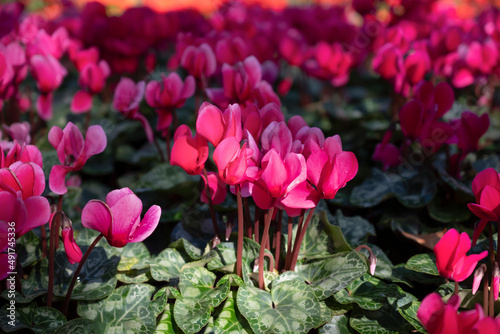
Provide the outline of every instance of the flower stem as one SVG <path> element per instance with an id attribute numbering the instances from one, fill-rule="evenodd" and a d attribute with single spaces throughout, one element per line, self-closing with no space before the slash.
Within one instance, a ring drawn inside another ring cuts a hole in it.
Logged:
<path id="1" fill-rule="evenodd" d="M 245 198 L 247 197 L 243 198 L 244 222 L 247 238 L 252 238 L 253 226 L 253 225 L 251 222 L 250 212 L 249 205 L 247 198 Z"/>
<path id="2" fill-rule="evenodd" d="M 62 201 L 63 195 L 59 195 L 59 199 L 57 204 L 57 208 L 53 218 L 54 221 L 52 222 L 50 232 L 50 241 L 49 260 L 48 285 L 47 308 L 52 306 L 53 293 L 54 283 L 54 271 L 55 251 L 57 248 L 59 241 L 59 231 L 60 221 L 62 213 Z"/>
<path id="3" fill-rule="evenodd" d="M 295 241 L 292 260 L 290 264 L 290 269 L 288 270 L 294 271 L 297 262 L 301 244 L 305 235 L 306 230 L 308 225 L 311 220 L 314 213 L 315 208 L 311 208 L 309 212 L 306 220 L 302 228 Z"/>
<path id="4" fill-rule="evenodd" d="M 257 207 L 259 206 L 255 206 L 254 219 L 255 220 L 254 225 L 254 241 L 258 243 L 259 243 L 260 237 L 259 224 L 260 226 L 260 218 L 261 212 L 260 208 Z"/>
<path id="5" fill-rule="evenodd" d="M 163 154 L 163 153 L 159 144 L 158 139 L 156 135 L 153 135 L 153 138 L 154 144 L 159 153 L 161 161 L 164 162 L 166 162 L 165 157 Z M 167 128 L 166 141 L 166 150 L 168 161 L 169 163 L 170 161 L 170 135 Z"/>
<path id="6" fill-rule="evenodd" d="M 288 219 L 288 233 L 287 248 L 285 264 L 285 270 L 287 270 L 289 265 L 289 263 L 291 260 L 292 244 L 293 224 L 293 218 L 289 216 Z"/>
<path id="7" fill-rule="evenodd" d="M 483 310 L 485 315 L 489 314 L 488 313 L 488 280 L 486 276 L 483 281 Z"/>
<path id="8" fill-rule="evenodd" d="M 259 288 L 263 290 L 264 290 L 265 286 L 264 281 L 264 261 L 265 247 L 269 238 L 269 229 L 273 214 L 274 208 L 274 207 L 270 209 L 269 208 L 268 214 L 267 212 L 266 216 L 260 249 L 259 258 Z"/>
<path id="9" fill-rule="evenodd" d="M 459 285 L 458 281 L 455 281 L 454 287 L 454 291 L 453 295 L 458 295 L 459 289 Z"/>
<path id="10" fill-rule="evenodd" d="M 236 274 L 240 277 L 242 277 L 242 258 L 243 244 L 244 234 L 243 213 L 243 209 L 241 193 L 241 189 L 239 185 L 236 185 L 237 189 L 237 196 L 238 218 L 238 229 L 237 252 L 237 260 L 236 269 L 237 273 Z"/>
<path id="11" fill-rule="evenodd" d="M 68 312 L 68 309 L 71 296 L 73 290 L 77 279 L 85 262 L 90 254 L 90 253 L 101 239 L 103 236 L 103 234 L 99 234 L 93 242 L 88 248 L 74 273 L 70 284 L 66 295 L 62 310 L 63 310 L 63 314 L 66 316 Z"/>
<path id="12" fill-rule="evenodd" d="M 278 215 L 276 223 L 277 225 L 275 236 L 275 269 L 279 272 L 280 253 L 281 245 L 282 220 L 283 210 L 280 209 L 278 212 Z"/>
<path id="13" fill-rule="evenodd" d="M 202 172 L 206 180 L 207 185 L 206 190 L 206 194 L 208 201 L 212 222 L 214 231 L 216 236 L 220 239 L 220 235 L 219 233 L 217 221 L 213 204 L 211 197 L 208 176 L 206 168 L 203 168 Z"/>
<path id="14" fill-rule="evenodd" d="M 291 240 L 293 236 L 293 231 L 291 227 L 291 223 L 289 220 L 289 227 L 288 225 L 289 230 L 289 234 L 288 236 L 289 240 L 290 248 L 287 253 L 286 261 L 285 266 L 285 270 L 290 270 L 291 263 L 293 258 L 293 253 L 295 250 L 296 243 L 295 242 L 292 249 L 291 244 Z M 298 223 L 297 232 L 296 236 L 295 237 L 295 241 L 297 241 L 298 236 L 301 232 L 303 223 L 304 221 L 305 209 L 302 209 L 300 215 Z"/>

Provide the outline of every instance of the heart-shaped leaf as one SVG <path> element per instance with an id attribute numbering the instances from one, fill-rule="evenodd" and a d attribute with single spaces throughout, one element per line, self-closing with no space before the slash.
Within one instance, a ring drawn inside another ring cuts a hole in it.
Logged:
<path id="1" fill-rule="evenodd" d="M 53 333 L 66 322 L 66 319 L 60 311 L 49 307 L 38 307 L 35 303 L 27 305 L 16 304 L 14 308 L 15 309 L 14 314 L 10 313 L 6 306 L 0 309 L 0 328 L 6 333 L 10 333 L 25 329 L 29 329 L 36 333 L 44 334 L 47 333 Z"/>
<path id="2" fill-rule="evenodd" d="M 194 267 L 182 270 L 179 285 L 181 296 L 176 299 L 174 310 L 174 318 L 179 327 L 186 333 L 197 333 L 208 323 L 212 310 L 225 300 L 229 291 L 229 285 L 227 282 L 214 288 L 216 276 L 205 268 L 201 267 Z"/>
<path id="3" fill-rule="evenodd" d="M 312 288 L 307 285 L 299 278 L 289 280 L 274 282 L 270 293 L 248 285 L 240 287 L 237 294 L 237 308 L 246 319 L 255 333 L 306 333 L 311 329 L 320 326 L 324 321 L 324 314 L 321 306 Z"/>
<path id="4" fill-rule="evenodd" d="M 406 263 L 405 268 L 411 270 L 431 275 L 436 276 L 440 276 L 436 266 L 435 261 L 435 255 L 427 253 L 422 254 L 418 254 L 410 258 Z"/>
<path id="5" fill-rule="evenodd" d="M 296 270 L 301 277 L 306 281 L 315 292 L 319 300 L 324 300 L 336 292 L 344 288 L 356 279 L 360 277 L 367 272 L 367 267 L 364 261 L 356 251 L 350 251 L 352 252 L 335 254 L 329 258 L 304 264 L 298 264 Z"/>
<path id="6" fill-rule="evenodd" d="M 124 333 L 128 330 L 133 329 L 134 333 L 142 333 L 146 334 L 154 331 L 156 326 L 156 317 L 151 307 L 150 297 L 154 290 L 154 287 L 146 284 L 138 284 L 136 285 L 128 285 L 120 287 L 112 292 L 108 297 L 100 301 L 90 302 L 85 301 L 79 303 L 77 311 L 79 315 L 83 318 L 93 321 L 94 325 L 99 333 Z"/>
<path id="7" fill-rule="evenodd" d="M 179 251 L 173 248 L 167 248 L 150 261 L 151 275 L 154 280 L 159 281 L 169 281 L 173 279 L 179 278 L 182 266 L 186 264 L 186 262 L 184 258 Z"/>

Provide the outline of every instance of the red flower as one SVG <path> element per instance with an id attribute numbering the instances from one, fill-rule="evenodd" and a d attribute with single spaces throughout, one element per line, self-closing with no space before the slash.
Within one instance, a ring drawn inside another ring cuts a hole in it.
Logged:
<path id="1" fill-rule="evenodd" d="M 173 165 L 179 166 L 185 170 L 189 175 L 199 175 L 203 169 L 209 153 L 207 140 L 199 135 L 192 136 L 191 130 L 188 126 L 183 124 L 184 125 L 179 126 L 174 135 L 174 142 L 171 153 L 171 158 L 170 163 Z"/>
<path id="2" fill-rule="evenodd" d="M 460 282 L 468 278 L 474 270 L 478 262 L 486 257 L 488 253 L 488 251 L 481 252 L 483 253 L 466 256 L 466 254 L 471 248 L 471 242 L 469 236 L 464 232 L 459 235 L 458 231 L 454 229 L 450 229 L 440 240 L 434 247 L 434 252 L 436 256 L 436 263 L 440 276 Z"/>
<path id="3" fill-rule="evenodd" d="M 500 174 L 496 172 L 493 168 L 489 168 L 477 174 L 472 183 L 472 189 L 476 198 L 476 203 L 469 203 L 468 206 L 473 213 L 480 218 L 486 221 L 493 221 L 500 222 Z"/>

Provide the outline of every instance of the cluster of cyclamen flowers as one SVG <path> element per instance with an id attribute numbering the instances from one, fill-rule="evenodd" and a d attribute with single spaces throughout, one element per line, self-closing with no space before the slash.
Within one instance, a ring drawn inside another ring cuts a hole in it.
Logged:
<path id="1" fill-rule="evenodd" d="M 411 143 L 418 143 L 421 147 L 423 152 L 428 156 L 438 151 L 443 144 L 456 144 L 457 152 L 449 156 L 448 169 L 450 174 L 460 179 L 460 165 L 467 155 L 478 150 L 480 138 L 487 132 L 490 123 L 488 114 L 479 115 L 470 111 L 464 111 L 459 118 L 446 122 L 441 119 L 451 108 L 455 99 L 453 90 L 448 83 L 442 82 L 434 86 L 433 82 L 423 81 L 416 85 L 413 98 L 400 109 L 398 115 L 400 127 L 405 137 L 399 148 L 390 142 L 392 136 L 394 132 L 393 125 L 385 134 L 381 142 L 377 145 L 372 157 L 376 161 L 382 162 L 385 168 L 399 166 L 408 158 L 412 160 L 410 149 Z M 421 157 L 412 159 L 419 161 Z"/>
<path id="2" fill-rule="evenodd" d="M 472 184 L 472 189 L 476 198 L 476 203 L 469 203 L 469 209 L 482 220 L 475 227 L 472 243 L 469 236 L 464 232 L 460 234 L 454 229 L 449 230 L 434 247 L 437 268 L 440 275 L 455 282 L 455 292 L 445 305 L 439 293 L 432 293 L 424 298 L 418 312 L 418 316 L 422 323 L 430 334 L 447 333 L 500 333 L 500 322 L 498 318 L 494 318 L 494 302 L 498 300 L 500 288 L 500 258 L 498 251 L 495 259 L 495 251 L 491 241 L 489 251 L 484 251 L 479 254 L 466 255 L 476 243 L 479 236 L 488 223 L 490 240 L 492 240 L 492 222 L 500 223 L 500 174 L 491 167 L 477 174 Z M 474 271 L 474 276 L 472 290 L 473 294 L 477 293 L 483 282 L 483 306 L 477 305 L 475 309 L 459 313 L 460 299 L 458 295 L 459 283 L 470 277 Z M 486 258 L 491 253 L 490 260 L 483 263 L 476 269 L 478 262 Z"/>
<path id="3" fill-rule="evenodd" d="M 66 298 L 65 313 L 77 277 L 84 261 L 93 247 L 89 247 L 83 261 L 81 250 L 75 241 L 71 222 L 62 210 L 63 195 L 67 193 L 66 175 L 71 172 L 76 172 L 82 169 L 89 158 L 104 151 L 107 141 L 103 129 L 97 125 L 88 127 L 85 140 L 80 130 L 70 121 L 63 130 L 55 125 L 48 134 L 49 143 L 56 149 L 60 164 L 52 166 L 49 178 L 49 189 L 60 196 L 56 207 L 51 206 L 47 198 L 42 196 L 45 190 L 45 177 L 42 168 L 42 155 L 36 146 L 23 143 L 3 141 L 0 147 L 0 200 L 2 204 L 0 211 L 0 233 L 2 237 L 0 247 L 0 279 L 4 279 L 16 262 L 7 250 L 16 246 L 13 240 L 38 227 L 41 227 L 43 257 L 49 257 L 49 291 L 47 303 L 50 307 L 52 299 L 54 270 L 54 253 L 59 244 L 59 237 L 62 236 L 64 247 L 68 260 L 72 264 L 80 262 L 80 266 L 76 270 Z M 157 205 L 150 208 L 141 221 L 142 202 L 129 188 L 110 191 L 106 198 L 106 202 L 92 200 L 82 210 L 82 225 L 86 228 L 94 229 L 101 233 L 94 244 L 104 236 L 112 247 L 124 247 L 128 242 L 141 242 L 152 233 L 159 222 L 161 211 Z M 47 252 L 46 227 L 49 222 L 50 232 L 49 252 Z M 3 146 L 11 146 L 5 156 Z M 21 127 L 12 125 L 9 130 Z M 10 133 L 19 134 L 19 130 Z"/>
<path id="4" fill-rule="evenodd" d="M 202 174 L 205 185 L 202 200 L 211 204 L 221 204 L 227 195 L 227 185 L 238 197 L 238 208 L 242 215 L 241 198 L 251 197 L 259 209 L 268 211 L 261 242 L 261 257 L 258 264 L 262 264 L 271 220 L 274 210 L 283 210 L 291 217 L 301 216 L 303 221 L 305 211 L 311 209 L 306 222 L 302 227 L 303 234 L 319 199 L 333 199 L 340 189 L 357 174 L 358 163 L 354 153 L 343 150 L 341 140 L 338 135 L 326 138 L 320 129 L 309 127 L 301 116 L 294 116 L 286 123 L 280 108 L 274 102 L 260 108 L 254 103 L 248 102 L 244 105 L 230 104 L 223 112 L 215 106 L 206 102 L 200 107 L 196 124 L 196 135 L 192 135 L 191 129 L 185 125 L 181 125 L 175 132 L 170 164 L 179 166 L 192 175 Z M 293 269 L 297 260 L 296 256 L 303 236 L 298 232 L 293 253 L 289 242 L 285 269 Z M 207 172 L 205 164 L 209 157 L 209 143 L 214 145 L 213 158 L 218 172 Z M 239 240 L 238 249 L 240 253 L 243 238 L 244 228 L 252 230 L 248 223 L 244 224 L 240 214 L 238 230 Z M 274 246 L 278 252 L 276 258 L 276 268 L 279 268 L 279 244 Z M 255 237 L 259 238 L 258 223 L 255 223 Z M 278 229 L 281 230 L 281 218 L 278 218 Z M 263 265 L 258 269 L 262 277 Z M 291 219 L 288 233 L 291 237 Z M 262 288 L 263 282 L 261 278 L 259 282 Z M 241 262 L 241 254 L 237 256 Z"/>

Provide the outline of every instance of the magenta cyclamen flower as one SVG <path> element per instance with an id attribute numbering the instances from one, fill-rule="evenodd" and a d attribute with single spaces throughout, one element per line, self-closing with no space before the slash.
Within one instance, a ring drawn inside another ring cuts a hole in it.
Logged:
<path id="1" fill-rule="evenodd" d="M 187 99 L 193 95 L 195 91 L 195 81 L 192 76 L 188 76 L 183 83 L 181 78 L 177 73 L 173 72 L 166 76 L 162 76 L 161 82 L 156 81 L 152 81 L 147 84 L 145 95 L 146 101 L 150 106 L 154 108 L 158 116 L 157 130 L 161 131 L 165 134 L 173 119 L 173 115 L 172 113 L 174 109 L 182 107 Z"/>
<path id="2" fill-rule="evenodd" d="M 145 82 L 140 80 L 137 84 L 131 79 L 123 77 L 116 87 L 113 99 L 113 108 L 121 113 L 127 118 L 140 121 L 144 129 L 149 142 L 154 142 L 154 133 L 146 117 L 139 112 L 139 105 L 144 96 L 145 86 Z"/>
<path id="3" fill-rule="evenodd" d="M 104 235 L 110 245 L 116 247 L 122 247 L 131 242 L 140 242 L 147 238 L 154 231 L 158 224 L 161 214 L 161 210 L 159 206 L 153 205 L 146 213 L 141 221 L 142 201 L 128 188 L 122 188 L 110 192 L 106 197 L 106 202 L 95 200 L 89 201 L 82 211 L 82 223 L 84 227 L 96 230 Z"/>
<path id="4" fill-rule="evenodd" d="M 464 232 L 460 234 L 454 229 L 449 229 L 434 247 L 434 252 L 436 256 L 436 265 L 440 275 L 446 278 L 451 279 L 457 282 L 460 282 L 468 278 L 474 270 L 478 262 L 483 259 L 488 255 L 488 251 L 484 251 L 479 254 L 466 255 L 471 248 L 471 241 L 468 235 Z"/>
<path id="5" fill-rule="evenodd" d="M 87 132 L 85 140 L 79 129 L 70 121 L 63 130 L 56 126 L 51 129 L 48 136 L 49 142 L 57 151 L 58 157 L 62 165 L 57 165 L 53 166 L 49 177 L 49 186 L 52 191 L 58 194 L 63 194 L 67 192 L 65 184 L 65 177 L 67 173 L 82 169 L 88 159 L 93 155 L 103 152 L 107 144 L 106 136 L 102 127 L 98 125 L 90 126 Z"/>

